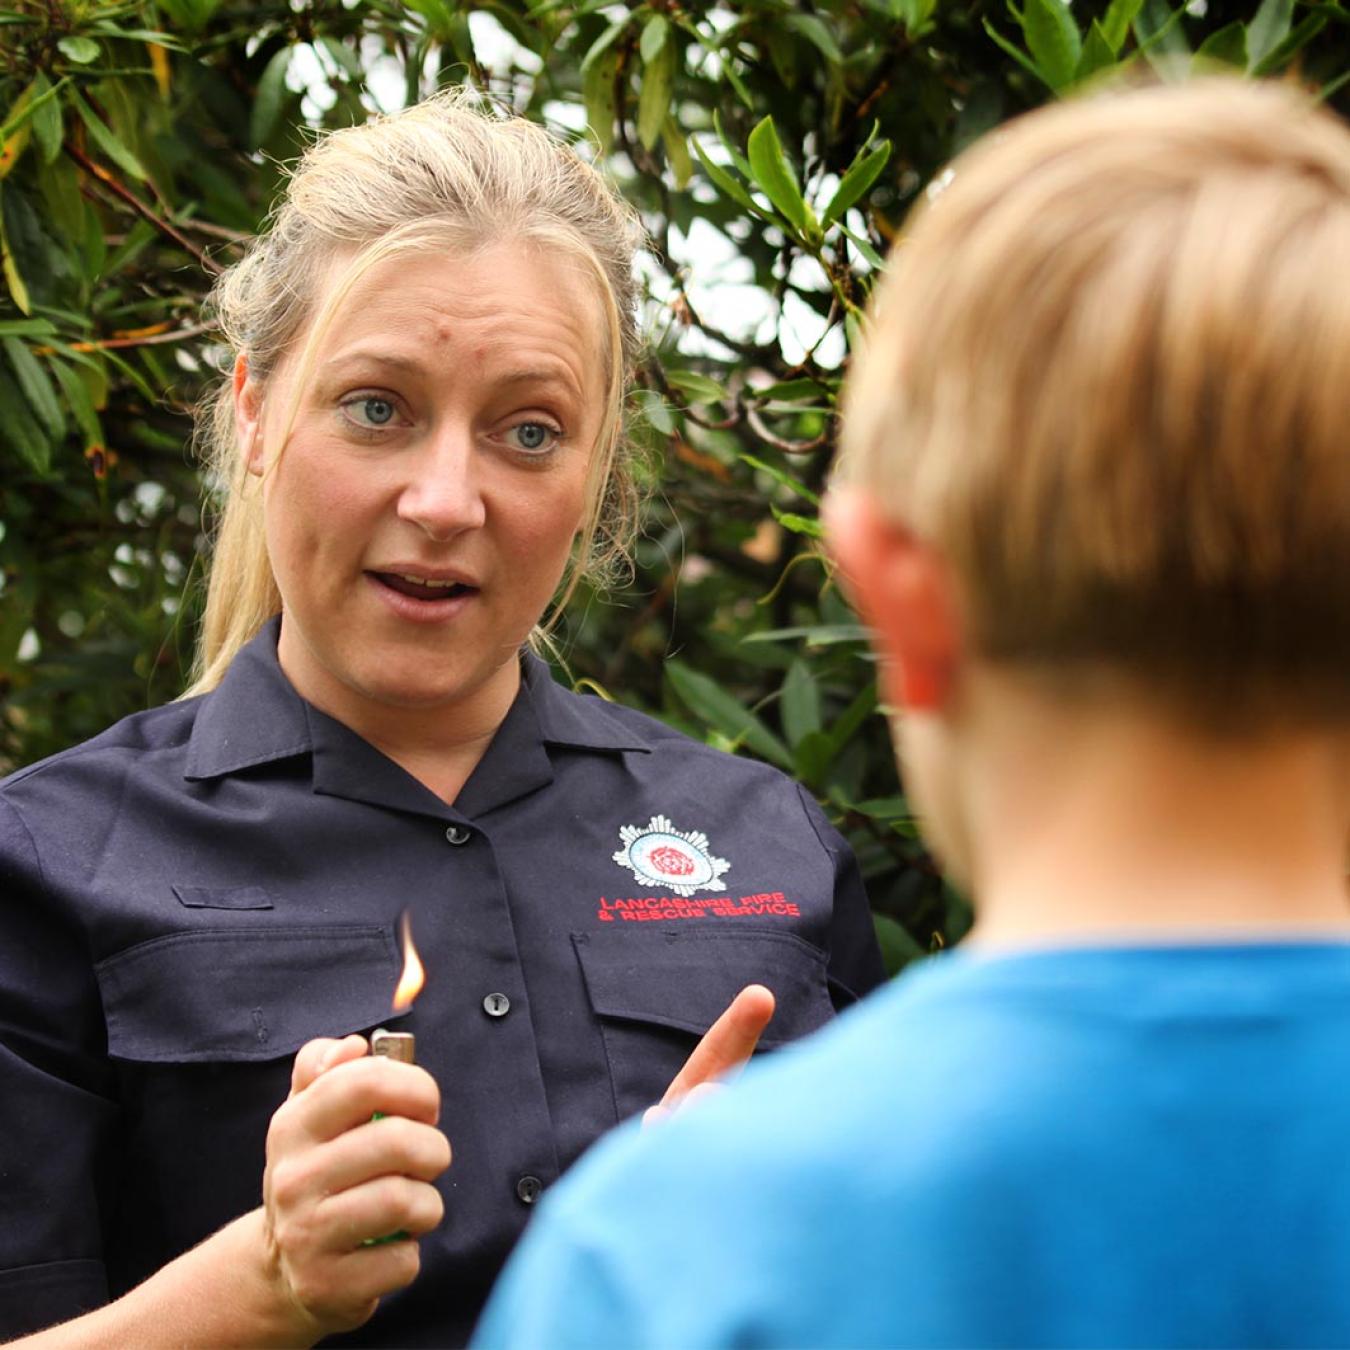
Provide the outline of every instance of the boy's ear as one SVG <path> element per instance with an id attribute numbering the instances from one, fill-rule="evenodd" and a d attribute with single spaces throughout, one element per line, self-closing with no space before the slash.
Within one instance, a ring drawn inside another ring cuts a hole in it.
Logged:
<path id="1" fill-rule="evenodd" d="M 828 548 L 835 559 L 862 618 L 874 630 L 874 643 L 882 657 L 882 683 L 890 702 L 911 712 L 941 712 L 954 691 L 960 652 L 960 622 L 951 574 L 941 555 L 902 526 L 882 517 L 870 497 L 857 488 L 835 488 L 830 491 L 823 510 Z"/>
<path id="2" fill-rule="evenodd" d="M 233 370 L 232 381 L 237 442 L 244 457 L 248 472 L 260 476 L 264 470 L 261 392 L 256 382 L 250 378 L 246 359 L 242 354 L 237 357 Z"/>

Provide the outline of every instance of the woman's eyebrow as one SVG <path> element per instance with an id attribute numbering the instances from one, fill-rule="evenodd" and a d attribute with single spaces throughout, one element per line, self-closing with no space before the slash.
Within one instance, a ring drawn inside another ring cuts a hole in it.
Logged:
<path id="1" fill-rule="evenodd" d="M 521 384 L 560 386 L 573 396 L 581 397 L 583 391 L 575 374 L 564 364 L 544 366 L 521 366 L 494 373 L 491 378 L 493 383 L 502 386 Z"/>
<path id="2" fill-rule="evenodd" d="M 320 364 L 324 372 L 337 373 L 348 367 L 374 365 L 412 373 L 422 373 L 426 368 L 422 360 L 414 355 L 385 350 L 377 347 L 366 346 L 354 348 L 340 352 Z"/>

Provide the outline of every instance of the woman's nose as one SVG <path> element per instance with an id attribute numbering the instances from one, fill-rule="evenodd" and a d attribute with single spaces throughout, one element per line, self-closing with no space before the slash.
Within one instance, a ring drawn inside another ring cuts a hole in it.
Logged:
<path id="1" fill-rule="evenodd" d="M 398 505 L 398 517 L 417 526 L 434 540 L 444 541 L 461 532 L 483 526 L 486 514 L 479 464 L 475 455 L 472 436 L 461 430 L 448 429 L 409 455 L 409 476 L 400 494 Z"/>

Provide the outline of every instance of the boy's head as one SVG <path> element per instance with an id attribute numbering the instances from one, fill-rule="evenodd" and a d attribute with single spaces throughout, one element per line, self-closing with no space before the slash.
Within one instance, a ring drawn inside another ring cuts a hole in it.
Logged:
<path id="1" fill-rule="evenodd" d="M 883 516 L 934 547 L 950 566 L 963 606 L 963 644 L 983 658 L 1051 672 L 1064 684 L 1097 671 L 1134 678 L 1196 716 L 1240 726 L 1277 717 L 1350 717 L 1350 131 L 1286 88 L 1217 81 L 1141 90 L 1044 109 L 992 134 L 957 162 L 947 184 L 917 215 L 878 292 L 874 332 L 850 379 L 844 425 L 843 479 L 862 488 Z"/>
<path id="2" fill-rule="evenodd" d="M 1350 711 L 1350 131 L 1287 87 L 1214 81 L 1143 89 L 1049 107 L 996 131 L 963 157 L 915 216 L 877 294 L 873 332 L 848 381 L 839 496 L 832 523 L 835 549 L 892 659 L 891 696 L 913 710 L 942 711 L 952 668 L 970 659 L 1022 677 L 1060 703 L 1130 693 L 1207 733 L 1233 737 L 1299 724 L 1347 726 Z"/>

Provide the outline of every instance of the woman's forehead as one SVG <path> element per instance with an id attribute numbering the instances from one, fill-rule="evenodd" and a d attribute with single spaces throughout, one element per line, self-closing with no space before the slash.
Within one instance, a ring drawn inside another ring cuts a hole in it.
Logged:
<path id="1" fill-rule="evenodd" d="M 604 382 L 608 340 L 603 309 L 594 284 L 581 264 L 559 251 L 506 241 L 469 252 L 399 251 L 365 266 L 352 254 L 334 259 L 321 285 L 315 312 L 330 311 L 315 357 L 323 367 L 379 358 L 389 365 L 416 368 L 451 361 L 510 377 L 550 371 L 576 385 L 579 395 Z"/>

